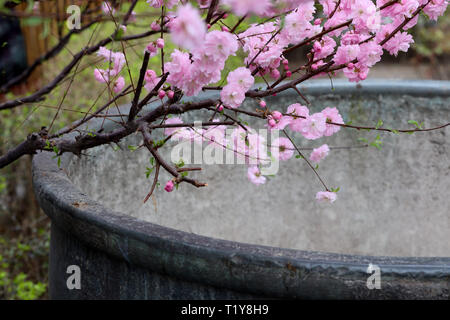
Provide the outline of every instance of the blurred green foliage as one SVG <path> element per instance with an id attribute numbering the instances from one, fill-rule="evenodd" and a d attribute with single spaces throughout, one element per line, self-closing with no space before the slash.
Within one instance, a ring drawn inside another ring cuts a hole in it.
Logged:
<path id="1" fill-rule="evenodd" d="M 421 16 L 416 26 L 413 30 L 414 38 L 414 44 L 412 48 L 421 56 L 429 58 L 447 57 L 450 53 L 450 12 L 448 9 L 445 14 L 439 18 L 437 22 L 430 21 L 423 16 Z"/>
<path id="2" fill-rule="evenodd" d="M 431 59 L 436 58 L 444 58 L 450 56 L 450 10 L 447 10 L 445 14 L 436 22 L 428 20 L 424 15 L 421 15 L 419 19 L 418 24 L 414 27 L 413 32 L 415 42 L 412 47 L 418 55 Z"/>
<path id="3" fill-rule="evenodd" d="M 9 299 L 32 300 L 38 299 L 43 297 L 47 290 L 47 284 L 49 237 L 48 229 L 40 228 L 30 236 L 13 239 L 0 237 L 0 299 Z M 22 270 L 28 270 L 29 274 L 25 274 Z"/>

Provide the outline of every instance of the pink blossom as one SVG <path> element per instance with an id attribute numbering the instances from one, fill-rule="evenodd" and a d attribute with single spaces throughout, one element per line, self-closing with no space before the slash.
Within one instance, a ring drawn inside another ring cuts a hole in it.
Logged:
<path id="1" fill-rule="evenodd" d="M 375 42 L 377 41 L 370 41 L 360 45 L 360 51 L 358 55 L 358 61 L 368 67 L 371 67 L 381 60 L 381 57 L 383 53 L 382 47 Z"/>
<path id="2" fill-rule="evenodd" d="M 147 0 L 147 3 L 151 6 L 155 8 L 159 8 L 163 5 L 170 9 L 171 8 L 176 5 L 179 1 L 180 0 Z"/>
<path id="3" fill-rule="evenodd" d="M 326 143 L 318 148 L 314 148 L 310 156 L 310 160 L 315 163 L 318 163 L 325 158 L 328 154 L 330 149 Z"/>
<path id="4" fill-rule="evenodd" d="M 285 161 L 293 157 L 294 151 L 294 146 L 288 138 L 281 137 L 274 140 L 271 146 L 271 154 L 277 159 Z"/>
<path id="5" fill-rule="evenodd" d="M 161 27 L 159 23 L 155 21 L 154 20 L 151 24 L 151 29 L 154 31 L 159 31 Z"/>
<path id="6" fill-rule="evenodd" d="M 383 45 L 383 48 L 387 50 L 391 55 L 397 56 L 399 51 L 407 52 L 411 43 L 415 42 L 414 41 L 411 35 L 405 32 L 399 32 Z"/>
<path id="7" fill-rule="evenodd" d="M 103 13 L 107 15 L 114 15 L 116 11 L 115 10 L 113 6 L 111 5 L 109 1 L 104 1 L 101 6 Z"/>
<path id="8" fill-rule="evenodd" d="M 239 16 L 243 16 L 249 13 L 255 14 L 259 16 L 263 16 L 267 13 L 271 6 L 271 0 L 221 0 L 222 3 L 229 6 L 235 14 Z"/>
<path id="9" fill-rule="evenodd" d="M 352 82 L 358 82 L 366 79 L 369 72 L 369 68 L 365 65 L 360 62 L 358 62 L 352 66 L 352 68 L 347 67 L 343 69 L 343 72 L 346 77 Z"/>
<path id="10" fill-rule="evenodd" d="M 273 111 L 272 114 L 273 118 L 278 121 L 281 120 L 282 116 L 283 116 L 281 112 L 277 111 Z"/>
<path id="11" fill-rule="evenodd" d="M 308 116 L 302 126 L 301 131 L 302 134 L 306 139 L 313 140 L 317 139 L 323 136 L 323 135 L 326 130 L 326 118 L 324 114 L 322 113 L 315 113 L 314 115 Z"/>
<path id="12" fill-rule="evenodd" d="M 348 20 L 348 15 L 343 11 L 337 11 L 333 16 L 332 18 L 327 20 L 324 25 L 324 29 L 329 29 L 345 22 Z M 338 36 L 349 27 L 344 26 L 338 29 L 332 31 L 328 33 L 328 36 Z"/>
<path id="13" fill-rule="evenodd" d="M 228 84 L 234 84 L 239 85 L 242 89 L 242 90 L 246 92 L 247 91 L 253 86 L 254 82 L 254 78 L 251 74 L 250 70 L 244 67 L 240 67 L 232 71 L 228 74 L 227 79 Z"/>
<path id="14" fill-rule="evenodd" d="M 100 47 L 98 51 L 97 50 L 97 55 L 103 57 L 105 61 L 106 62 L 111 63 L 113 64 L 113 68 L 109 71 L 109 75 L 112 77 L 117 75 L 122 69 L 126 61 L 125 62 L 125 57 L 123 53 L 121 52 L 113 52 L 109 50 L 104 47 Z"/>
<path id="15" fill-rule="evenodd" d="M 117 93 L 121 92 L 125 85 L 125 81 L 124 77 L 120 76 L 121 77 L 118 77 L 114 84 L 113 89 L 114 92 Z"/>
<path id="16" fill-rule="evenodd" d="M 244 146 L 245 146 L 246 162 L 248 164 L 253 164 L 264 163 L 268 161 L 266 143 L 266 141 L 264 137 L 255 132 L 251 131 L 247 135 L 247 140 Z"/>
<path id="17" fill-rule="evenodd" d="M 166 184 L 164 188 L 164 190 L 168 192 L 172 192 L 174 188 L 174 184 L 172 180 L 169 180 Z"/>
<path id="18" fill-rule="evenodd" d="M 240 106 L 244 100 L 245 98 L 245 91 L 240 85 L 233 83 L 225 85 L 220 93 L 221 99 L 225 106 L 231 107 L 232 108 L 236 108 Z"/>
<path id="19" fill-rule="evenodd" d="M 299 103 L 297 103 L 290 105 L 287 109 L 287 114 L 291 114 L 297 116 L 301 116 L 297 118 L 293 116 L 289 126 L 292 131 L 298 132 L 301 132 L 303 128 L 306 123 L 305 118 L 309 117 L 309 109 L 305 106 L 300 105 Z"/>
<path id="20" fill-rule="evenodd" d="M 156 8 L 160 8 L 164 3 L 164 0 L 147 0 L 146 2 L 151 6 Z"/>
<path id="21" fill-rule="evenodd" d="M 361 38 L 360 34 L 353 32 L 348 32 L 344 34 L 341 39 L 341 45 L 356 45 L 360 43 Z"/>
<path id="22" fill-rule="evenodd" d="M 316 199 L 320 202 L 327 202 L 331 203 L 335 201 L 337 198 L 337 194 L 334 192 L 324 191 L 317 192 Z"/>
<path id="23" fill-rule="evenodd" d="M 164 44 L 164 39 L 160 38 L 159 37 L 156 41 L 156 47 L 162 49 L 160 48 L 164 48 L 165 42 Z"/>
<path id="24" fill-rule="evenodd" d="M 174 138 L 180 138 L 180 136 L 177 136 L 176 133 L 177 133 L 183 128 L 172 127 L 174 128 L 165 128 L 164 130 L 164 134 L 168 136 L 173 135 Z M 182 124 L 183 122 L 181 118 L 179 117 L 172 117 L 165 120 L 164 124 Z"/>
<path id="25" fill-rule="evenodd" d="M 260 171 L 258 167 L 256 166 L 252 166 L 248 168 L 248 172 L 247 175 L 249 180 L 253 183 L 258 185 L 259 184 L 263 184 L 266 182 L 266 178 L 263 176 L 262 176 Z"/>
<path id="26" fill-rule="evenodd" d="M 245 63 L 249 64 L 251 61 L 250 70 L 253 71 L 258 66 L 262 69 L 258 74 L 265 74 L 271 70 L 279 67 L 284 47 L 288 45 L 288 38 L 280 35 L 272 39 L 268 45 L 266 45 L 272 37 L 272 33 L 277 31 L 277 26 L 272 22 L 268 22 L 260 25 L 251 25 L 246 31 L 239 34 L 240 39 L 243 44 L 243 50 L 248 53 Z M 264 51 L 259 50 L 263 47 L 265 47 Z M 254 36 L 256 34 L 259 36 Z"/>
<path id="27" fill-rule="evenodd" d="M 267 127 L 268 125 L 269 130 L 282 130 L 291 123 L 292 119 L 290 116 L 282 116 L 279 120 L 275 119 L 272 115 L 268 115 L 267 117 L 268 121 Z"/>
<path id="28" fill-rule="evenodd" d="M 321 41 L 316 41 L 313 46 L 314 50 L 314 59 L 321 59 L 326 57 L 332 53 L 333 53 L 336 43 L 331 37 L 325 36 L 324 36 Z"/>
<path id="29" fill-rule="evenodd" d="M 286 15 L 285 22 L 285 27 L 290 44 L 291 43 L 295 44 L 318 33 L 322 31 L 323 28 L 318 24 L 313 24 L 310 22 L 314 19 L 313 15 L 315 12 L 314 0 L 313 2 L 308 0 L 301 3 L 297 10 L 290 13 Z"/>
<path id="30" fill-rule="evenodd" d="M 185 79 L 187 78 L 191 71 L 191 64 L 188 53 L 182 52 L 175 48 L 171 55 L 171 61 L 165 64 L 165 69 L 169 74 L 167 81 L 172 84 L 178 87 L 182 87 Z"/>
<path id="31" fill-rule="evenodd" d="M 343 118 L 342 117 L 337 109 L 338 108 L 333 107 L 333 108 L 328 107 L 321 111 L 321 113 L 326 117 L 326 121 L 335 123 L 344 124 Z M 326 123 L 326 128 L 323 134 L 325 136 L 330 136 L 339 131 L 341 127 L 337 125 Z"/>
<path id="32" fill-rule="evenodd" d="M 222 148 L 226 146 L 227 142 L 225 136 L 226 126 L 222 125 L 217 125 L 219 126 L 212 126 L 204 130 L 203 136 L 205 140 L 206 141 L 210 143 L 210 144 L 213 143 L 217 146 Z M 214 119 L 213 122 L 217 122 L 221 120 L 218 119 Z"/>
<path id="33" fill-rule="evenodd" d="M 222 60 L 226 60 L 230 55 L 234 55 L 238 48 L 238 43 L 236 37 L 228 32 L 223 32 L 214 30 L 207 33 L 202 48 L 206 54 L 212 57 L 216 62 L 218 59 Z"/>
<path id="34" fill-rule="evenodd" d="M 446 10 L 448 4 L 448 0 L 432 0 L 423 10 L 429 17 L 432 20 L 437 20 L 439 16 L 442 16 Z M 424 0 L 421 1 L 424 2 Z"/>
<path id="35" fill-rule="evenodd" d="M 381 22 L 381 18 L 375 6 L 371 0 L 357 0 L 359 1 L 354 1 L 355 3 L 351 5 L 351 14 L 353 18 L 353 24 L 355 31 L 360 32 L 373 32 L 379 29 Z"/>
<path id="36" fill-rule="evenodd" d="M 324 14 L 327 16 L 328 16 L 333 12 L 336 7 L 336 0 L 319 0 L 319 3 L 322 5 Z"/>
<path id="37" fill-rule="evenodd" d="M 150 42 L 146 47 L 146 49 L 145 49 L 150 55 L 150 57 L 152 57 L 156 55 L 158 50 L 157 51 L 157 47 L 156 47 L 154 42 Z"/>
<path id="38" fill-rule="evenodd" d="M 176 14 L 176 18 L 169 23 L 169 28 L 171 33 L 172 41 L 177 45 L 184 48 L 189 49 L 194 49 L 194 48 L 202 45 L 204 38 L 206 34 L 206 26 L 200 15 L 198 10 L 188 3 L 178 7 Z"/>
<path id="39" fill-rule="evenodd" d="M 333 60 L 334 60 L 335 64 L 339 65 L 347 63 L 357 58 L 358 55 L 360 51 L 360 49 L 359 45 L 343 45 L 339 46 Z"/>
<path id="40" fill-rule="evenodd" d="M 144 76 L 144 78 L 146 82 L 144 86 L 149 92 L 153 90 L 158 83 L 159 83 L 160 79 L 161 78 L 157 77 L 156 72 L 150 69 L 148 70 L 147 70 Z"/>
<path id="41" fill-rule="evenodd" d="M 105 83 L 109 81 L 109 76 L 107 72 L 105 70 L 99 69 L 95 68 L 97 69 L 94 69 L 94 76 L 97 81 L 101 83 Z"/>

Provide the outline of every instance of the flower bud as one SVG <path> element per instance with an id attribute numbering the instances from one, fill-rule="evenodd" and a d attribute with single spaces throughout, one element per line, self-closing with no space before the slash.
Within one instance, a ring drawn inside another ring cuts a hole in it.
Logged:
<path id="1" fill-rule="evenodd" d="M 278 111 L 273 111 L 272 114 L 273 118 L 278 121 L 281 120 L 282 116 L 282 114 Z"/>
<path id="2" fill-rule="evenodd" d="M 169 180 L 166 184 L 164 188 L 164 190 L 168 192 L 172 192 L 174 187 L 174 184 L 172 180 Z"/>
<path id="3" fill-rule="evenodd" d="M 164 39 L 160 38 L 156 40 L 156 46 L 161 49 L 164 48 Z"/>

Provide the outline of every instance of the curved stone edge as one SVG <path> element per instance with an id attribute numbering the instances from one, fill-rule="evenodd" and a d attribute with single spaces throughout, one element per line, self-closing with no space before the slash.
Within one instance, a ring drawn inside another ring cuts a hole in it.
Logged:
<path id="1" fill-rule="evenodd" d="M 33 158 L 33 184 L 40 205 L 56 225 L 88 245 L 129 263 L 150 269 L 159 273 L 191 281 L 269 297 L 308 298 L 437 298 L 449 299 L 450 295 L 450 258 L 426 258 L 376 257 L 302 251 L 247 244 L 210 238 L 163 227 L 109 210 L 100 204 L 90 199 L 73 185 L 63 170 L 59 169 L 50 153 L 41 152 Z M 369 275 L 366 271 L 370 263 L 377 265 L 381 268 L 382 290 L 367 290 L 366 281 Z M 62 158 L 62 169 L 66 166 L 71 157 L 65 154 Z M 450 82 L 446 82 L 443 86 L 447 96 Z"/>

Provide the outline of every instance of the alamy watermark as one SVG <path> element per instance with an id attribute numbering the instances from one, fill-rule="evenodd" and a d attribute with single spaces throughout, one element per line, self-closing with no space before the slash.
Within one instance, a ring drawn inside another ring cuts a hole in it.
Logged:
<path id="1" fill-rule="evenodd" d="M 79 266 L 75 265 L 71 265 L 67 267 L 66 273 L 71 275 L 67 278 L 66 285 L 69 290 L 71 290 L 75 289 L 80 290 L 81 288 L 81 271 Z"/>
<path id="2" fill-rule="evenodd" d="M 70 15 L 66 20 L 66 24 L 69 30 L 80 29 L 81 29 L 81 10 L 79 6 L 75 5 L 71 5 L 67 7 L 66 12 L 66 13 Z"/>
<path id="3" fill-rule="evenodd" d="M 379 266 L 373 264 L 369 264 L 369 265 L 366 272 L 369 274 L 371 274 L 368 278 L 366 282 L 366 285 L 369 290 L 377 289 L 381 289 L 381 270 Z"/>

